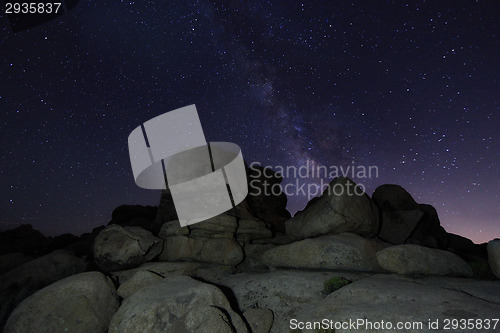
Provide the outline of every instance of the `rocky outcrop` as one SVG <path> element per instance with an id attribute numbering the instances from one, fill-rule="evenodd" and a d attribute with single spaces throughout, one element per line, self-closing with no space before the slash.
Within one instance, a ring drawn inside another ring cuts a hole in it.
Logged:
<path id="1" fill-rule="evenodd" d="M 376 189 L 372 200 L 365 193 L 356 193 L 355 184 L 349 178 L 336 178 L 322 195 L 311 200 L 304 210 L 286 222 L 286 202 L 280 195 L 246 199 L 233 209 L 203 222 L 181 228 L 168 190 L 163 192 L 161 204 L 154 219 L 155 207 L 121 206 L 114 211 L 111 224 L 78 237 L 67 234 L 52 238 L 47 236 L 43 250 L 62 247 L 72 250 L 79 258 L 67 251 L 57 251 L 39 258 L 40 244 L 36 245 L 36 259 L 21 253 L 0 256 L 0 281 L 0 319 L 5 321 L 9 313 L 21 302 L 10 318 L 6 330 L 10 332 L 38 331 L 147 332 L 161 331 L 184 332 L 287 332 L 292 328 L 290 319 L 311 321 L 327 318 L 336 322 L 363 319 L 375 322 L 424 321 L 448 318 L 492 318 L 500 312 L 500 287 L 490 269 L 499 277 L 499 240 L 477 245 L 464 237 L 444 232 L 434 207 L 417 203 L 401 186 L 384 185 Z M 280 185 L 281 177 L 271 172 L 270 180 L 260 174 L 258 186 Z M 69 275 L 80 273 L 86 269 L 101 269 L 109 278 L 98 272 L 80 274 L 61 280 Z M 27 238 L 43 239 L 25 227 Z M 426 326 L 408 331 L 430 332 Z M 278 231 L 286 225 L 287 235 Z M 118 295 L 123 301 L 118 310 Z"/>
<path id="2" fill-rule="evenodd" d="M 381 239 L 394 244 L 415 244 L 434 248 L 447 249 L 448 245 L 448 235 L 445 230 L 441 227 L 437 212 L 431 205 L 422 204 L 418 204 L 406 190 L 398 185 L 386 184 L 378 187 L 373 194 L 372 198 L 375 203 L 381 210 L 381 218 L 379 236 Z"/>
<path id="3" fill-rule="evenodd" d="M 385 184 L 377 187 L 372 196 L 372 199 L 379 208 L 384 211 L 401 211 L 417 209 L 418 205 L 411 195 L 402 187 L 398 185 L 390 184 Z"/>
<path id="4" fill-rule="evenodd" d="M 375 255 L 377 251 L 383 249 L 384 245 L 373 240 L 366 239 L 355 234 L 347 233 L 342 234 L 322 236 L 299 241 L 286 245 L 276 247 L 265 252 L 262 256 L 262 262 L 271 267 L 281 267 L 301 269 L 345 270 L 352 271 L 361 271 L 378 272 L 382 270 L 378 264 Z"/>
<path id="5" fill-rule="evenodd" d="M 406 244 L 402 245 L 392 246 L 379 251 L 376 255 L 379 265 L 388 271 L 396 273 L 409 275 L 413 274 L 417 275 L 422 274 L 426 275 L 459 276 L 464 276 L 468 277 L 472 276 L 472 269 L 466 262 L 456 255 L 451 252 L 437 249 L 427 248 L 422 246 Z"/>
<path id="6" fill-rule="evenodd" d="M 87 272 L 68 277 L 52 284 L 40 290 L 26 299 L 13 311 L 6 324 L 4 333 L 39 332 L 43 333 L 64 332 L 86 333 L 91 332 L 107 332 L 109 323 L 119 304 L 118 299 L 112 282 L 101 273 L 97 272 Z"/>
<path id="7" fill-rule="evenodd" d="M 207 332 L 248 332 L 247 327 L 239 315 L 234 312 L 223 292 L 213 285 L 200 282 L 188 277 L 179 276 L 165 278 L 164 281 L 142 288 L 126 299 L 124 301 L 112 319 L 109 328 L 109 333 L 140 332 L 148 331 L 153 332 L 196 332 L 201 330 Z"/>
<path id="8" fill-rule="evenodd" d="M 492 272 L 496 277 L 500 279 L 500 239 L 496 239 L 491 241 L 490 241 L 487 246 L 488 256 L 488 261 Z"/>
<path id="9" fill-rule="evenodd" d="M 244 258 L 244 252 L 243 248 L 255 240 L 264 239 L 269 239 L 273 236 L 271 231 L 264 221 L 253 219 L 238 219 L 237 217 L 227 214 L 222 214 L 205 221 L 184 227 L 180 227 L 179 222 L 175 220 L 165 223 L 159 233 L 159 237 L 165 240 L 165 247 L 159 258 L 160 260 L 169 261 L 185 260 L 203 262 L 226 265 L 236 265 L 242 262 Z"/>
<path id="10" fill-rule="evenodd" d="M 157 256 L 162 250 L 164 241 L 154 236 L 148 231 L 141 227 L 122 227 L 118 225 L 110 225 L 101 231 L 95 239 L 93 246 L 93 254 L 95 262 L 102 270 L 107 271 L 120 270 L 138 266 L 143 263 L 150 261 Z"/>
<path id="11" fill-rule="evenodd" d="M 236 265 L 242 261 L 244 257 L 243 250 L 239 243 L 235 240 L 235 235 L 237 228 L 237 221 L 235 217 L 223 214 L 207 220 L 185 227 L 180 227 L 178 221 L 171 221 L 164 224 L 159 234 L 165 241 L 165 245 L 159 259 L 165 261 L 195 261 L 213 263 L 227 265 Z"/>
<path id="12" fill-rule="evenodd" d="M 68 251 L 59 250 L 27 262 L 1 275 L 0 276 L 0 313 L 0 326 L 2 326 L 10 313 L 20 302 L 38 290 L 56 281 L 71 275 L 79 273 L 85 270 L 87 266 L 85 261 L 76 257 Z"/>
<path id="13" fill-rule="evenodd" d="M 285 193 L 270 192 L 270 186 L 279 186 L 282 180 L 281 176 L 272 170 L 256 165 L 247 169 L 248 190 L 249 192 L 246 198 L 233 209 L 224 214 L 236 217 L 238 220 L 242 219 L 261 220 L 270 225 L 273 231 L 284 232 L 284 221 L 290 218 L 290 213 L 286 210 L 287 200 Z M 155 225 L 160 226 L 168 222 L 178 219 L 170 190 L 163 190 L 161 196 L 160 203 L 155 221 Z"/>
<path id="14" fill-rule="evenodd" d="M 294 217 L 285 222 L 286 232 L 290 236 L 300 239 L 328 234 L 338 234 L 344 232 L 350 232 L 365 236 L 374 236 L 378 231 L 379 216 L 378 209 L 374 204 L 366 193 L 360 193 L 354 182 L 348 178 L 338 177 L 333 180 L 325 190 L 321 197 L 317 198 L 301 212 L 297 213 Z"/>

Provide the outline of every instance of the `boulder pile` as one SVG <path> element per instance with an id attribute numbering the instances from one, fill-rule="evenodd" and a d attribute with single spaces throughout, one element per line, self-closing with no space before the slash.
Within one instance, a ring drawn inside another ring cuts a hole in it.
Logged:
<path id="1" fill-rule="evenodd" d="M 304 210 L 291 217 L 286 208 L 286 195 L 251 194 L 235 208 L 211 219 L 184 227 L 180 226 L 169 190 L 162 192 L 159 207 L 124 205 L 114 210 L 109 224 L 81 237 L 67 235 L 56 242 L 27 227 L 0 237 L 10 244 L 23 235 L 33 242 L 33 247 L 22 241 L 10 251 L 3 247 L 0 259 L 0 320 L 5 332 L 260 332 L 287 332 L 294 329 L 293 323 L 319 321 L 325 318 L 339 322 L 359 319 L 396 322 L 409 321 L 429 325 L 429 319 L 443 323 L 445 318 L 470 319 L 499 317 L 500 308 L 500 238 L 479 246 L 463 237 L 446 232 L 441 225 L 436 211 L 432 206 L 418 203 L 399 185 L 382 185 L 371 195 L 351 192 L 357 186 L 351 179 L 340 177 L 334 179 L 320 196 L 311 200 Z M 261 168 L 247 173 L 255 188 L 281 183 L 281 175 Z M 434 328 L 423 326 L 418 332 L 434 332 Z"/>

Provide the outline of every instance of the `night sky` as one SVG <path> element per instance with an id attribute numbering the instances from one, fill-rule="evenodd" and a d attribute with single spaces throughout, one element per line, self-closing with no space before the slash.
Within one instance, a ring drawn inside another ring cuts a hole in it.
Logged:
<path id="1" fill-rule="evenodd" d="M 231 141 L 241 146 L 245 160 L 271 166 L 302 166 L 308 161 L 323 166 L 361 165 L 378 167 L 378 177 L 358 179 L 371 195 L 376 187 L 387 182 L 403 185 L 418 202 L 435 205 L 445 230 L 483 242 L 500 236 L 500 86 L 500 1 L 286 1 L 220 2 L 198 1 L 81 1 L 69 14 L 27 31 L 12 33 L 5 17 L 0 18 L 0 223 L 2 230 L 27 222 L 48 235 L 86 232 L 109 221 L 113 209 L 121 204 L 158 204 L 161 192 L 142 189 L 134 184 L 126 141 L 131 131 L 145 121 L 173 109 L 196 103 L 207 141 Z M 306 196 L 290 196 L 288 207 L 292 214 L 306 206 Z M 286 178 L 284 184 L 296 181 Z"/>

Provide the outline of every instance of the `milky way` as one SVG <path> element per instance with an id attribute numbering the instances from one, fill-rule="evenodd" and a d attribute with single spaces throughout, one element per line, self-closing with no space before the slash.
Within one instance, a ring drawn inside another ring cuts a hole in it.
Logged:
<path id="1" fill-rule="evenodd" d="M 160 193 L 137 188 L 132 177 L 126 139 L 137 125 L 162 113 L 195 103 L 208 141 L 227 141 L 239 144 L 246 161 L 273 166 L 378 166 L 378 177 L 358 179 L 370 195 L 379 184 L 394 183 L 404 186 L 419 202 L 435 205 L 445 229 L 481 242 L 500 236 L 499 107 L 499 7 L 496 1 L 401 1 L 305 2 L 285 1 L 225 2 L 145 1 L 130 2 L 81 0 L 74 9 L 56 20 L 14 35 L 4 19 L 0 39 L 0 218 L 2 229 L 26 222 L 48 234 L 81 233 L 108 222 L 112 209 L 121 204 L 158 204 Z M 293 213 L 303 208 L 308 199 L 301 194 L 290 196 L 288 208 Z M 321 177 L 300 180 L 315 185 Z M 285 178 L 283 184 L 295 183 L 296 179 Z"/>

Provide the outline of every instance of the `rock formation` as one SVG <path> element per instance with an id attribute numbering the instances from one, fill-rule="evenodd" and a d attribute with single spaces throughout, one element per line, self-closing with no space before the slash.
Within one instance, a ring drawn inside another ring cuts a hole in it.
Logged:
<path id="1" fill-rule="evenodd" d="M 53 238 L 44 236 L 27 226 L 0 234 L 0 239 L 5 241 L 0 258 L 0 320 L 5 332 L 249 332 L 266 333 L 287 332 L 294 328 L 289 320 L 309 322 L 326 318 L 335 321 L 363 320 L 375 322 L 416 322 L 425 326 L 404 331 L 435 332 L 427 326 L 429 319 L 443 324 L 446 318 L 471 319 L 499 317 L 500 308 L 500 239 L 478 245 L 461 236 L 447 233 L 440 224 L 436 211 L 432 206 L 417 203 L 405 189 L 397 185 L 383 185 L 377 188 L 371 199 L 366 193 L 353 193 L 356 184 L 351 179 L 339 177 L 333 180 L 321 196 L 311 200 L 303 211 L 290 218 L 284 195 L 250 195 L 235 208 L 211 219 L 184 227 L 180 226 L 169 191 L 162 191 L 159 207 L 124 205 L 114 210 L 109 224 L 79 237 L 64 235 Z M 249 182 L 256 188 L 280 184 L 282 176 L 259 167 L 249 171 Z M 349 281 L 332 288 L 332 281 Z"/>

